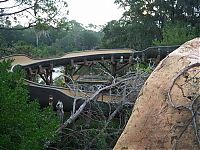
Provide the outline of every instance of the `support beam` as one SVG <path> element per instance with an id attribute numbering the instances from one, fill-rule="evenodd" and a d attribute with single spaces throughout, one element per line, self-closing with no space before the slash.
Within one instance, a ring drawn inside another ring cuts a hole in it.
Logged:
<path id="1" fill-rule="evenodd" d="M 128 66 L 130 66 L 129 62 L 126 63 L 120 67 L 118 68 L 116 68 L 116 75 L 118 73 L 123 69 Z"/>
<path id="2" fill-rule="evenodd" d="M 64 68 L 64 79 L 65 83 L 68 83 L 69 81 L 68 77 L 67 79 L 68 71 L 67 64 Z"/>
<path id="3" fill-rule="evenodd" d="M 132 54 L 129 58 L 129 64 L 132 65 L 133 63 L 133 56 Z"/>
<path id="4" fill-rule="evenodd" d="M 115 58 L 112 54 L 111 58 L 111 62 L 112 64 L 116 64 L 115 59 Z"/>
<path id="5" fill-rule="evenodd" d="M 117 65 L 116 63 L 114 64 L 111 63 L 111 75 L 114 77 L 116 77 Z"/>
<path id="6" fill-rule="evenodd" d="M 43 69 L 43 68 L 40 64 L 38 68 L 38 73 L 41 74 L 45 74 L 45 69 Z"/>
<path id="7" fill-rule="evenodd" d="M 145 62 L 146 58 L 145 53 L 142 53 L 142 59 L 141 57 L 142 62 Z"/>
<path id="8" fill-rule="evenodd" d="M 160 54 L 158 54 L 156 59 L 155 62 L 156 67 L 159 63 L 161 59 L 161 58 Z"/>
<path id="9" fill-rule="evenodd" d="M 111 75 L 114 77 L 116 77 L 117 63 L 116 64 L 114 56 L 111 56 Z"/>
<path id="10" fill-rule="evenodd" d="M 111 72 L 103 63 L 99 62 L 98 62 L 108 73 L 112 73 Z"/>
<path id="11" fill-rule="evenodd" d="M 50 79 L 49 78 L 50 82 L 50 85 L 53 85 L 53 77 L 52 76 L 54 71 L 53 68 L 53 64 L 50 64 L 50 75 L 49 73 Z"/>
<path id="12" fill-rule="evenodd" d="M 73 76 L 85 65 L 80 65 L 72 74 Z"/>
<path id="13" fill-rule="evenodd" d="M 46 70 L 44 76 L 46 80 L 46 85 L 51 85 L 49 77 L 50 77 L 50 71 L 51 73 L 50 69 L 44 69 Z"/>
<path id="14" fill-rule="evenodd" d="M 42 75 L 44 74 L 39 74 L 41 78 L 42 78 L 46 85 L 46 80 L 44 76 Z"/>
<path id="15" fill-rule="evenodd" d="M 71 65 L 74 69 L 75 65 L 74 60 L 72 58 L 71 60 Z"/>
<path id="16" fill-rule="evenodd" d="M 50 69 L 44 69 L 40 64 L 38 69 L 39 71 L 38 72 L 41 78 L 42 78 L 46 85 L 50 85 L 50 82 L 48 78 L 50 73 L 49 74 Z"/>
<path id="17" fill-rule="evenodd" d="M 89 64 L 86 58 L 84 58 L 84 65 L 86 66 L 90 65 Z"/>

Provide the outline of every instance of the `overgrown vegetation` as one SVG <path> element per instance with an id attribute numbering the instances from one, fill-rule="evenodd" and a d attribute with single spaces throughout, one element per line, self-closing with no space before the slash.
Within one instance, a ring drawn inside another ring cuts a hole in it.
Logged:
<path id="1" fill-rule="evenodd" d="M 120 111 L 115 119 L 113 119 L 105 129 L 106 130 L 102 130 L 105 126 L 107 122 L 107 117 L 102 114 L 102 110 L 100 108 L 98 112 L 86 111 L 82 112 L 78 119 L 72 124 L 68 127 L 63 130 L 62 137 L 62 141 L 58 141 L 58 142 L 50 146 L 65 149 L 95 149 L 99 150 L 106 149 L 112 149 L 114 146 L 118 138 L 122 132 L 130 116 L 131 112 L 131 108 L 124 108 L 124 109 Z M 69 114 L 64 117 L 69 118 Z"/>
<path id="2" fill-rule="evenodd" d="M 0 104 L 0 126 L 1 124 L 0 131 L 0 149 L 40 149 L 44 148 L 45 144 L 49 141 L 55 140 L 58 137 L 55 133 L 56 128 L 58 127 L 59 121 L 52 109 L 50 108 L 41 109 L 37 101 L 30 101 L 28 94 L 28 91 L 23 79 L 24 76 L 22 71 L 18 70 L 14 72 L 10 72 L 11 62 L 9 61 L 7 62 L 0 62 Z"/>

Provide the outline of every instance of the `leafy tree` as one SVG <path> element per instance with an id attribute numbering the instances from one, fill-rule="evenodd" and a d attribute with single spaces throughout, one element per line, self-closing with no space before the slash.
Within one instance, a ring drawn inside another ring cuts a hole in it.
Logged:
<path id="1" fill-rule="evenodd" d="M 154 41 L 154 44 L 157 45 L 180 45 L 187 41 L 192 39 L 196 37 L 196 29 L 189 24 L 183 22 L 179 22 L 173 23 L 170 22 L 165 25 L 162 32 L 163 38 L 161 41 L 157 40 Z"/>
<path id="2" fill-rule="evenodd" d="M 120 24 L 122 23 L 115 20 L 111 20 L 113 21 L 108 22 L 106 26 L 103 29 L 104 36 L 102 40 L 102 47 L 107 48 L 122 48 L 126 47 L 126 38 L 127 40 L 126 33 L 126 29 L 124 25 L 125 24 Z"/>
<path id="3" fill-rule="evenodd" d="M 24 29 L 29 28 L 35 26 L 39 29 L 47 29 L 49 25 L 55 26 L 59 27 L 65 24 L 66 16 L 68 13 L 67 8 L 67 4 L 68 3 L 63 0 L 14 0 L 14 4 L 12 1 L 13 6 L 5 7 L 7 2 L 11 2 L 8 0 L 2 0 L 4 1 L 0 1 L 0 4 L 4 5 L 4 7 L 1 7 L 0 16 L 0 25 L 1 23 L 0 29 Z M 15 24 L 21 24 L 20 20 L 24 20 L 27 25 L 24 27 L 19 27 L 13 28 L 12 26 L 12 22 L 15 22 Z"/>
<path id="4" fill-rule="evenodd" d="M 102 40 L 102 46 L 106 48 L 132 48 L 138 50 L 144 49 L 145 48 L 151 46 L 153 38 L 154 40 L 155 38 L 155 37 L 159 36 L 159 32 L 158 28 L 153 21 L 146 20 L 142 22 L 133 22 L 122 20 L 119 21 L 112 21 L 107 24 L 104 28 L 103 30 L 104 34 L 104 36 Z"/>
<path id="5" fill-rule="evenodd" d="M 0 148 L 3 149 L 42 149 L 46 141 L 55 139 L 56 137 L 55 131 L 58 126 L 59 121 L 53 112 L 48 108 L 41 110 L 38 102 L 34 101 L 30 101 L 28 96 L 28 92 L 24 83 L 23 77 L 23 73 L 19 70 L 15 72 L 10 72 L 10 66 L 11 62 L 9 61 L 7 62 L 0 62 L 0 71 L 1 69 L 0 76 L 0 117 Z"/>
<path id="6" fill-rule="evenodd" d="M 181 32 L 184 32 L 181 40 L 180 37 L 174 40 L 174 42 L 171 41 L 169 44 L 181 43 L 190 38 L 200 35 L 200 20 L 199 13 L 200 9 L 199 4 L 200 6 L 200 1 L 196 0 L 153 0 L 155 1 L 147 0 L 115 0 L 115 3 L 124 8 L 125 10 L 122 18 L 118 21 L 111 21 L 104 27 L 103 31 L 105 35 L 102 41 L 102 45 L 107 48 L 111 48 L 124 47 L 140 50 L 153 45 L 153 41 L 161 41 L 167 38 L 165 33 L 170 34 L 166 32 L 171 32 L 170 35 L 173 36 L 173 34 L 181 34 Z M 177 26 L 177 21 L 186 24 L 191 26 L 189 27 Z M 176 27 L 174 30 L 166 27 L 168 23 L 173 25 L 170 26 Z M 167 44 L 168 42 L 164 42 L 159 44 Z M 190 29 L 188 30 L 184 29 Z M 195 32 L 192 31 L 195 30 Z"/>
<path id="7" fill-rule="evenodd" d="M 37 30 L 36 27 L 31 28 L 23 30 L 0 30 L 0 34 L 1 46 L 2 51 L 10 51 L 14 53 L 23 53 L 34 56 L 35 57 L 42 57 L 57 56 L 61 55 L 65 52 L 67 52 L 75 50 L 81 50 L 92 49 L 98 47 L 102 37 L 102 32 L 99 32 L 86 29 L 83 25 L 73 20 L 68 23 L 65 28 L 68 28 L 68 30 L 62 29 L 56 29 L 52 27 L 50 27 L 46 30 Z"/>
<path id="8" fill-rule="evenodd" d="M 148 0 L 115 0 L 115 3 L 125 8 L 126 12 L 125 10 L 124 17 L 128 19 L 126 20 L 137 21 L 141 21 L 141 19 L 147 16 L 150 16 L 154 18 L 154 22 L 155 20 L 159 26 L 163 27 L 164 23 L 168 21 L 173 21 L 171 22 L 178 21 L 184 21 L 192 23 L 192 25 L 197 24 L 198 24 L 200 20 L 199 21 L 200 1 L 198 0 L 156 0 L 152 1 Z"/>

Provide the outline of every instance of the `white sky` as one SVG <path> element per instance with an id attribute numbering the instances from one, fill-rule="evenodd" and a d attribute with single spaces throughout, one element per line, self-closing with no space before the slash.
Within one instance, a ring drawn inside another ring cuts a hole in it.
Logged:
<path id="1" fill-rule="evenodd" d="M 66 17 L 70 20 L 75 20 L 80 23 L 81 23 L 85 26 L 87 26 L 89 24 L 100 25 L 104 25 L 108 22 L 112 20 L 119 20 L 122 16 L 124 10 L 121 7 L 119 10 L 119 6 L 115 4 L 114 3 L 115 0 L 65 0 L 68 4 L 69 15 Z M 4 3 L 0 5 L 1 7 L 10 6 L 14 5 L 15 4 L 14 0 L 9 0 L 9 1 Z M 21 18 L 20 22 L 27 22 L 22 18 Z"/>
<path id="2" fill-rule="evenodd" d="M 68 19 L 71 20 L 76 20 L 76 21 L 85 25 L 87 25 L 91 23 L 95 25 L 103 25 L 112 20 L 117 20 L 121 18 L 122 17 L 123 9 L 118 9 L 118 5 L 114 4 L 114 0 L 67 0 L 68 4 L 69 14 Z"/>

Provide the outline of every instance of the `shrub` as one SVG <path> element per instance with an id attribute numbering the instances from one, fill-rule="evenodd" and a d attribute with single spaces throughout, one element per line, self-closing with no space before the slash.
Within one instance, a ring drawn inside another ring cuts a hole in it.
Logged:
<path id="1" fill-rule="evenodd" d="M 0 127 L 0 149 L 42 149 L 47 141 L 55 139 L 57 137 L 55 131 L 58 126 L 59 122 L 57 118 L 50 108 L 46 108 L 41 110 L 38 101 L 30 101 L 28 94 L 28 91 L 25 84 L 23 79 L 24 75 L 19 69 L 14 72 L 9 71 L 11 66 L 11 61 L 6 61 L 8 62 L 2 61 L 4 62 L 0 62 Z"/>

